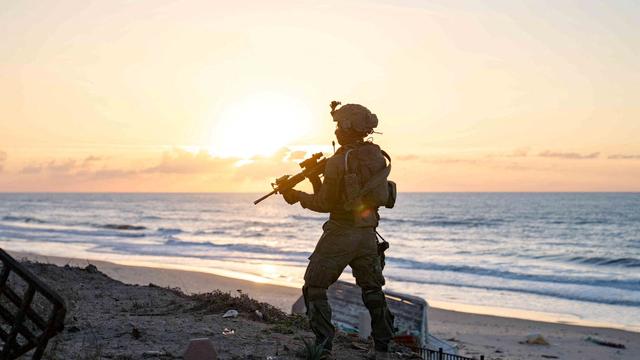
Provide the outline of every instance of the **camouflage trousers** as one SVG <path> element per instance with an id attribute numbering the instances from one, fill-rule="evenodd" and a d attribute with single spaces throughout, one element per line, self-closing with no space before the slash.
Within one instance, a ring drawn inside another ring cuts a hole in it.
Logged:
<path id="1" fill-rule="evenodd" d="M 351 267 L 357 284 L 362 290 L 362 299 L 371 316 L 372 333 L 376 349 L 386 351 L 393 334 L 393 316 L 389 310 L 382 289 L 385 282 L 382 272 L 382 263 L 377 251 L 377 241 L 374 228 L 357 228 L 340 224 L 330 220 L 323 225 L 323 234 L 319 240 L 313 253 L 309 258 L 309 263 L 304 278 L 303 292 L 307 313 L 311 328 L 316 337 L 316 343 L 323 344 L 327 349 L 331 350 L 335 329 L 331 322 L 331 309 L 327 299 L 327 288 L 337 280 L 347 265 Z"/>

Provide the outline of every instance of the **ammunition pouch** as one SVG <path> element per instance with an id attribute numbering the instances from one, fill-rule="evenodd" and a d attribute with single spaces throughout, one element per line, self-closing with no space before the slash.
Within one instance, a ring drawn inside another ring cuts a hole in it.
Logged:
<path id="1" fill-rule="evenodd" d="M 384 204 L 385 208 L 389 208 L 390 209 L 394 207 L 396 201 L 397 193 L 396 183 L 392 181 L 387 181 L 388 195 L 387 202 Z"/>
<path id="2" fill-rule="evenodd" d="M 383 241 L 377 243 L 377 251 L 380 261 L 381 264 L 381 268 L 384 269 L 385 263 L 385 252 L 389 247 L 389 242 L 383 239 Z"/>

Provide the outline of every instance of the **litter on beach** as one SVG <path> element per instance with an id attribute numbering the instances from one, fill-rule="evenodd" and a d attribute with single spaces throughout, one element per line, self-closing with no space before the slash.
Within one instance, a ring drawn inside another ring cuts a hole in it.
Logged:
<path id="1" fill-rule="evenodd" d="M 232 310 L 228 310 L 223 316 L 223 318 L 230 318 L 228 317 L 234 318 L 238 316 L 239 314 L 237 310 L 233 310 L 232 308 Z"/>

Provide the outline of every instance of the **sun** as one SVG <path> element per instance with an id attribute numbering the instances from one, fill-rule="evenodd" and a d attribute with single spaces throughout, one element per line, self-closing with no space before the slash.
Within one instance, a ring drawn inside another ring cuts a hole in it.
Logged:
<path id="1" fill-rule="evenodd" d="M 305 103 L 293 97 L 279 94 L 263 93 L 250 96 L 237 102 L 230 103 L 218 116 L 212 131 L 210 152 L 215 156 L 224 157 L 233 157 L 243 159 L 249 159 L 256 156 L 269 156 L 306 133 L 310 130 L 311 120 L 311 113 Z"/>

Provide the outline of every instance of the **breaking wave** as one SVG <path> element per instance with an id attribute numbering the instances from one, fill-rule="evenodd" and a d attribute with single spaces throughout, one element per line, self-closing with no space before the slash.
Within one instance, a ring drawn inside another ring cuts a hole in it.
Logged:
<path id="1" fill-rule="evenodd" d="M 582 277 L 563 275 L 554 275 L 532 274 L 521 273 L 493 268 L 487 268 L 478 266 L 464 265 L 456 265 L 421 262 L 407 259 L 403 259 L 391 257 L 387 257 L 387 261 L 405 269 L 450 272 L 479 276 L 488 276 L 503 279 L 524 280 L 555 283 L 588 285 L 615 288 L 629 290 L 638 290 L 638 282 L 634 280 L 604 279 L 593 277 Z"/>
<path id="2" fill-rule="evenodd" d="M 96 224 L 95 227 L 107 229 L 118 230 L 131 230 L 135 231 L 144 230 L 148 229 L 144 226 L 140 226 L 127 224 L 106 224 L 102 225 L 100 224 Z"/>
<path id="3" fill-rule="evenodd" d="M 383 218 L 380 222 L 384 224 L 388 223 L 395 224 L 404 224 L 422 227 L 465 227 L 469 228 L 484 227 L 496 227 L 504 224 L 507 221 L 503 219 L 469 218 L 461 219 L 441 219 L 421 220 L 409 219 L 387 218 Z"/>
<path id="4" fill-rule="evenodd" d="M 42 224 L 46 223 L 45 221 L 37 218 L 24 216 L 13 216 L 7 215 L 2 218 L 2 220 L 7 221 L 17 222 L 32 223 Z"/>
<path id="5" fill-rule="evenodd" d="M 594 257 L 589 257 L 577 256 L 569 259 L 569 261 L 574 262 L 585 264 L 595 265 L 602 266 L 617 266 L 622 267 L 633 268 L 640 267 L 640 259 L 632 258 L 620 258 Z"/>
<path id="6" fill-rule="evenodd" d="M 589 302 L 594 303 L 600 303 L 625 306 L 636 307 L 640 306 L 640 300 L 618 298 L 612 297 L 606 298 L 602 296 L 578 291 L 569 293 L 561 289 L 559 290 L 542 289 L 529 286 L 524 286 L 520 287 L 512 286 L 484 285 L 466 283 L 462 284 L 457 282 L 428 280 L 420 281 L 409 280 L 394 276 L 386 276 L 388 279 L 401 282 L 430 285 L 440 285 L 461 288 L 465 288 L 480 289 L 499 292 L 505 291 L 546 296 L 563 299 Z"/>

